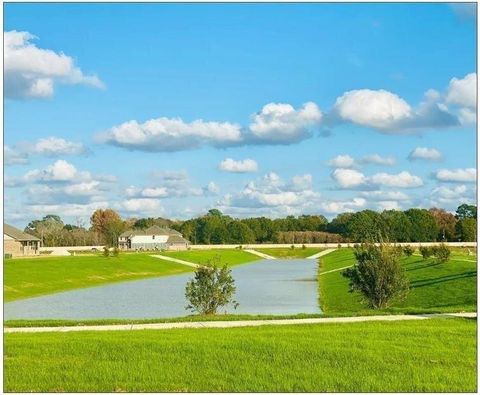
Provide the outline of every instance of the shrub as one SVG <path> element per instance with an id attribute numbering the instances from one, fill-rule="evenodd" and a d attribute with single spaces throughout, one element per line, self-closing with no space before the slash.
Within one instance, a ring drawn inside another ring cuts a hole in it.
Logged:
<path id="1" fill-rule="evenodd" d="M 408 257 L 412 256 L 414 252 L 414 249 L 409 245 L 407 245 L 403 247 L 403 254 Z"/>
<path id="2" fill-rule="evenodd" d="M 226 265 L 221 268 L 214 265 L 211 267 L 199 267 L 195 273 L 194 278 L 187 283 L 185 295 L 189 303 L 187 309 L 203 314 L 211 315 L 216 314 L 219 308 L 232 304 L 236 310 L 238 303 L 233 299 L 236 289 L 231 272 Z"/>
<path id="3" fill-rule="evenodd" d="M 302 246 L 302 249 L 306 249 L 306 247 L 304 243 Z"/>
<path id="4" fill-rule="evenodd" d="M 293 251 L 295 248 L 296 247 L 292 244 L 290 247 Z"/>
<path id="5" fill-rule="evenodd" d="M 12 258 L 12 254 L 10 253 L 5 253 L 4 255 L 4 259 L 10 259 Z"/>
<path id="6" fill-rule="evenodd" d="M 377 246 L 372 244 L 368 244 L 356 248 L 355 255 L 357 263 L 351 268 L 344 271 L 342 274 L 350 280 L 350 292 L 359 291 L 365 301 L 371 308 L 376 309 L 388 307 L 393 300 L 400 300 L 405 298 L 409 290 L 409 283 L 404 269 L 400 263 L 398 249 L 387 244 L 381 244 Z"/>
<path id="7" fill-rule="evenodd" d="M 448 261 L 450 257 L 451 252 L 449 247 L 443 243 L 439 245 L 432 248 L 433 252 L 433 254 L 439 263 L 444 263 Z"/>
<path id="8" fill-rule="evenodd" d="M 119 248 L 118 247 L 114 247 L 113 252 L 113 256 L 118 257 L 120 252 Z"/>
<path id="9" fill-rule="evenodd" d="M 103 251 L 103 256 L 105 257 L 109 257 L 110 253 L 109 248 L 106 246 L 104 246 Z"/>
<path id="10" fill-rule="evenodd" d="M 433 255 L 433 251 L 431 247 L 423 246 L 422 245 L 419 249 L 420 252 L 424 260 L 425 260 L 432 256 Z"/>

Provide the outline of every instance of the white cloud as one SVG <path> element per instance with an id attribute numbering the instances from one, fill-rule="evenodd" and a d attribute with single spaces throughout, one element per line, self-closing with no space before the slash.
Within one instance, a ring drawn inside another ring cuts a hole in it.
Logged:
<path id="1" fill-rule="evenodd" d="M 370 179 L 373 184 L 390 187 L 409 188 L 413 188 L 422 186 L 423 182 L 421 178 L 417 176 L 413 175 L 406 171 L 403 171 L 397 174 L 379 173 L 373 175 Z"/>
<path id="2" fill-rule="evenodd" d="M 330 214 L 337 214 L 347 212 L 351 212 L 356 211 L 365 207 L 367 201 L 363 198 L 356 197 L 351 200 L 343 201 L 325 201 L 320 203 L 319 208 L 324 212 Z"/>
<path id="3" fill-rule="evenodd" d="M 115 205 L 116 208 L 130 213 L 134 212 L 135 213 L 152 213 L 150 212 L 161 213 L 161 207 L 159 199 L 147 198 L 134 198 L 132 199 L 128 199 L 122 202 Z"/>
<path id="4" fill-rule="evenodd" d="M 363 157 L 359 162 L 362 164 L 369 164 L 385 166 L 392 166 L 396 164 L 395 158 L 391 157 L 383 157 L 378 154 L 371 154 L 373 155 L 368 155 Z"/>
<path id="5" fill-rule="evenodd" d="M 230 172 L 239 173 L 256 172 L 258 169 L 258 165 L 256 161 L 252 159 L 239 160 L 237 161 L 230 158 L 226 158 L 219 164 L 218 168 L 223 171 Z"/>
<path id="6" fill-rule="evenodd" d="M 37 38 L 28 32 L 9 31 L 4 33 L 4 88 L 6 97 L 18 99 L 43 98 L 52 97 L 56 83 L 73 84 L 84 84 L 100 88 L 104 87 L 103 83 L 95 76 L 84 75 L 82 71 L 75 64 L 73 58 L 62 53 L 57 53 L 51 50 L 39 48 L 30 41 Z"/>
<path id="7" fill-rule="evenodd" d="M 364 126 L 382 129 L 387 129 L 397 122 L 412 117 L 413 113 L 410 105 L 398 96 L 385 90 L 378 90 L 363 89 L 348 91 L 336 100 L 335 108 L 339 115 L 344 120 Z"/>
<path id="8" fill-rule="evenodd" d="M 365 185 L 367 182 L 367 177 L 362 173 L 356 170 L 352 169 L 346 169 L 338 168 L 332 173 L 332 177 L 339 187 L 347 189 L 352 188 L 356 188 Z"/>
<path id="9" fill-rule="evenodd" d="M 89 173 L 84 173 L 80 174 L 77 170 L 74 165 L 64 160 L 57 160 L 56 162 L 42 170 L 38 169 L 32 170 L 26 173 L 24 177 L 26 181 L 34 182 L 49 181 L 72 181 L 79 178 L 89 178 Z"/>
<path id="10" fill-rule="evenodd" d="M 4 147 L 4 164 L 7 165 L 12 165 L 25 164 L 29 163 L 28 156 L 24 153 L 16 150 L 6 145 Z"/>
<path id="11" fill-rule="evenodd" d="M 219 193 L 220 189 L 216 183 L 212 181 L 210 181 L 204 189 L 206 193 L 212 194 L 216 194 Z"/>
<path id="12" fill-rule="evenodd" d="M 146 188 L 142 190 L 140 194 L 144 197 L 154 198 L 167 197 L 169 193 L 166 187 L 155 187 L 153 188 Z"/>
<path id="13" fill-rule="evenodd" d="M 89 217 L 95 210 L 100 209 L 104 209 L 109 207 L 109 203 L 106 201 L 97 201 L 87 204 L 78 204 L 74 203 L 58 204 L 33 204 L 28 206 L 29 214 L 29 218 L 42 217 L 48 214 L 57 213 L 61 214 L 62 218 L 69 217 Z"/>
<path id="14" fill-rule="evenodd" d="M 399 210 L 402 208 L 401 207 L 398 201 L 378 201 L 377 204 L 377 209 L 381 211 L 386 210 Z"/>
<path id="15" fill-rule="evenodd" d="M 296 110 L 291 104 L 277 103 L 270 103 L 264 106 L 260 112 L 254 115 L 250 127 L 250 131 L 254 141 L 282 144 L 288 144 L 303 140 L 311 135 L 311 129 L 318 126 L 322 118 L 322 113 L 317 105 L 312 102 L 306 102 L 301 109 Z"/>
<path id="16" fill-rule="evenodd" d="M 66 194 L 78 196 L 78 195 L 85 196 L 90 196 L 97 195 L 99 191 L 100 185 L 100 181 L 91 181 L 87 182 L 83 182 L 76 184 L 66 186 L 64 190 Z"/>
<path id="17" fill-rule="evenodd" d="M 306 174 L 302 175 L 297 175 L 293 177 L 292 178 L 291 184 L 290 188 L 295 191 L 300 191 L 309 190 L 313 187 L 312 186 L 313 179 L 311 174 Z"/>
<path id="18" fill-rule="evenodd" d="M 408 155 L 408 159 L 411 161 L 419 160 L 434 161 L 438 161 L 442 160 L 442 154 L 437 150 L 433 148 L 421 147 L 417 147 Z"/>
<path id="19" fill-rule="evenodd" d="M 459 119 L 462 125 L 466 125 L 475 124 L 477 119 L 476 114 L 476 110 L 475 110 L 468 108 L 462 108 L 460 109 L 459 110 Z"/>
<path id="20" fill-rule="evenodd" d="M 337 168 L 349 168 L 354 166 L 355 165 L 355 161 L 351 156 L 347 154 L 348 155 L 339 155 L 330 160 L 328 163 L 329 166 Z"/>
<path id="21" fill-rule="evenodd" d="M 476 168 L 466 168 L 464 169 L 442 169 L 438 171 L 435 176 L 437 180 L 441 181 L 450 182 L 476 182 Z"/>
<path id="22" fill-rule="evenodd" d="M 171 151 L 175 151 L 198 148 L 204 145 L 222 146 L 238 144 L 242 140 L 241 129 L 240 125 L 226 122 L 207 122 L 200 119 L 189 123 L 185 122 L 179 118 L 163 118 L 152 119 L 140 124 L 134 120 L 116 126 L 105 132 L 97 135 L 97 141 L 134 150 L 138 150 L 154 152 Z"/>
<path id="23" fill-rule="evenodd" d="M 468 190 L 467 186 L 462 184 L 463 185 L 458 185 L 451 187 L 443 185 L 437 187 L 433 189 L 431 194 L 434 198 L 446 200 L 457 200 L 466 194 Z"/>
<path id="24" fill-rule="evenodd" d="M 449 84 L 448 90 L 446 98 L 447 102 L 455 104 L 463 107 L 467 107 L 472 109 L 476 107 L 476 98 L 477 78 L 476 73 L 471 73 L 460 79 L 456 78 L 452 78 Z"/>
<path id="25" fill-rule="evenodd" d="M 388 191 L 379 190 L 375 191 L 365 191 L 361 192 L 361 195 L 369 200 L 380 201 L 407 201 L 410 199 L 408 195 L 403 192 L 399 191 Z"/>
<path id="26" fill-rule="evenodd" d="M 46 137 L 38 140 L 34 145 L 30 147 L 26 147 L 26 150 L 36 154 L 48 156 L 73 155 L 80 155 L 85 153 L 86 149 L 84 145 L 80 143 L 71 142 L 66 140 L 62 138 L 52 137 Z"/>

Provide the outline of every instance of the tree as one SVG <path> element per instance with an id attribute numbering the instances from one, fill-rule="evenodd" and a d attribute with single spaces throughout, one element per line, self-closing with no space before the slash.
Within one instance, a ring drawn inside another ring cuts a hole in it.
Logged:
<path id="1" fill-rule="evenodd" d="M 61 244 L 62 238 L 62 231 L 64 227 L 64 223 L 58 215 L 49 214 L 49 215 L 44 216 L 42 220 L 35 220 L 30 222 L 25 229 L 25 231 L 34 235 L 35 235 L 41 239 L 44 246 L 57 246 Z"/>
<path id="2" fill-rule="evenodd" d="M 477 237 L 477 221 L 475 218 L 465 217 L 459 220 L 456 225 L 456 230 L 457 238 L 462 241 L 467 242 L 472 242 L 476 241 Z"/>
<path id="3" fill-rule="evenodd" d="M 369 210 L 363 210 L 353 214 L 347 225 L 347 234 L 348 238 L 355 242 L 375 242 L 382 241 L 384 236 L 382 231 L 383 227 L 381 215 L 375 211 Z"/>
<path id="4" fill-rule="evenodd" d="M 118 242 L 118 238 L 121 233 L 125 230 L 125 225 L 121 218 L 117 212 L 111 209 L 97 209 L 92 215 L 90 219 L 91 224 L 94 231 L 98 234 L 102 236 L 105 243 L 109 246 L 117 246 Z"/>
<path id="5" fill-rule="evenodd" d="M 194 278 L 187 283 L 185 295 L 189 303 L 186 308 L 204 315 L 209 315 L 216 314 L 219 309 L 233 303 L 234 309 L 239 305 L 233 298 L 236 290 L 235 283 L 230 270 L 226 265 L 219 269 L 214 263 L 212 267 L 201 267 L 196 270 Z"/>
<path id="6" fill-rule="evenodd" d="M 436 241 L 439 231 L 437 224 L 434 217 L 428 210 L 424 209 L 413 208 L 406 211 L 405 212 L 410 221 L 411 225 L 410 237 L 412 242 L 429 242 Z"/>
<path id="7" fill-rule="evenodd" d="M 411 223 L 409 219 L 405 213 L 401 211 L 397 210 L 384 210 L 381 215 L 384 228 L 383 233 L 386 241 L 393 242 L 408 242 L 411 238 L 410 234 L 411 230 Z"/>
<path id="8" fill-rule="evenodd" d="M 255 242 L 255 236 L 252 230 L 244 223 L 237 221 L 233 221 L 228 225 L 229 237 L 229 243 L 249 244 Z"/>
<path id="9" fill-rule="evenodd" d="M 327 228 L 328 232 L 335 233 L 345 236 L 347 233 L 347 227 L 354 214 L 352 213 L 344 213 L 340 214 L 330 222 L 327 226 Z"/>
<path id="10" fill-rule="evenodd" d="M 438 228 L 439 228 L 439 233 L 437 239 L 441 241 L 450 241 L 455 240 L 455 228 L 457 220 L 455 216 L 443 209 L 437 208 L 431 208 L 429 211 L 434 218 Z"/>
<path id="11" fill-rule="evenodd" d="M 456 213 L 456 218 L 460 219 L 471 218 L 477 218 L 477 207 L 474 205 L 462 204 L 457 208 Z"/>
<path id="12" fill-rule="evenodd" d="M 399 256 L 401 252 L 396 248 L 386 244 L 377 245 L 369 244 L 355 248 L 356 264 L 342 273 L 350 280 L 350 292 L 359 291 L 365 301 L 371 308 L 378 309 L 388 307 L 393 300 L 400 300 L 406 297 L 409 290 L 409 283 L 404 269 L 400 263 Z"/>

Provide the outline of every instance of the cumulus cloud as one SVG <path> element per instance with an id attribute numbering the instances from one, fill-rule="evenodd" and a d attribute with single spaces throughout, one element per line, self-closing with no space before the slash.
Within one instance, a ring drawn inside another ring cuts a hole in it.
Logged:
<path id="1" fill-rule="evenodd" d="M 28 156 L 28 155 L 24 153 L 14 149 L 6 145 L 4 147 L 4 164 L 7 165 L 16 165 L 27 164 L 29 163 Z"/>
<path id="2" fill-rule="evenodd" d="M 347 189 L 352 189 L 360 187 L 366 185 L 368 180 L 364 174 L 359 171 L 352 169 L 347 169 L 339 168 L 334 170 L 331 176 L 340 188 Z"/>
<path id="3" fill-rule="evenodd" d="M 435 177 L 437 180 L 447 182 L 476 182 L 476 168 L 466 168 L 464 169 L 442 169 L 436 172 Z"/>
<path id="4" fill-rule="evenodd" d="M 409 188 L 413 188 L 422 186 L 423 182 L 421 178 L 417 176 L 413 175 L 406 171 L 403 171 L 397 174 L 379 173 L 375 174 L 370 178 L 371 182 L 378 185 L 390 187 Z"/>
<path id="5" fill-rule="evenodd" d="M 396 164 L 395 158 L 391 157 L 383 157 L 378 154 L 371 154 L 373 155 L 368 155 L 363 157 L 358 161 L 362 164 L 370 164 L 384 166 L 392 166 Z"/>
<path id="6" fill-rule="evenodd" d="M 138 150 L 154 152 L 171 151 L 177 151 L 198 148 L 205 145 L 210 145 L 218 147 L 238 144 L 242 140 L 241 129 L 240 125 L 227 122 L 208 122 L 200 119 L 189 123 L 184 121 L 180 118 L 163 118 L 152 119 L 142 123 L 132 120 L 116 126 L 105 132 L 101 133 L 96 136 L 97 141 L 133 150 Z"/>
<path id="7" fill-rule="evenodd" d="M 447 102 L 455 104 L 464 107 L 472 108 L 476 108 L 476 96 L 477 78 L 476 73 L 471 73 L 460 79 L 456 78 L 452 78 L 449 85 L 447 94 L 446 98 Z"/>
<path id="8" fill-rule="evenodd" d="M 337 168 L 349 168 L 354 166 L 355 164 L 355 160 L 351 156 L 347 154 L 348 155 L 339 155 L 330 160 L 328 163 L 329 166 Z"/>
<path id="9" fill-rule="evenodd" d="M 63 155 L 81 155 L 86 153 L 87 151 L 86 147 L 81 143 L 72 142 L 61 138 L 51 136 L 49 137 L 40 139 L 35 143 L 31 146 L 23 145 L 25 151 L 35 154 L 53 157 Z"/>
<path id="10" fill-rule="evenodd" d="M 322 113 L 317 105 L 312 102 L 307 102 L 299 109 L 295 109 L 291 104 L 277 103 L 270 103 L 264 106 L 261 111 L 254 115 L 249 128 L 254 141 L 283 144 L 288 144 L 303 140 L 311 135 L 311 129 L 319 125 L 322 118 Z"/>
<path id="11" fill-rule="evenodd" d="M 327 201 L 321 202 L 319 206 L 322 211 L 329 214 L 337 214 L 346 212 L 350 212 L 357 211 L 364 208 L 366 205 L 366 199 L 358 197 L 356 197 L 350 200 L 338 201 Z"/>
<path id="12" fill-rule="evenodd" d="M 418 187 L 423 185 L 423 181 L 420 177 L 413 175 L 406 171 L 403 171 L 397 174 L 390 174 L 382 172 L 367 177 L 360 171 L 352 169 L 344 169 L 338 168 L 331 175 L 332 179 L 336 182 L 337 186 L 342 189 L 371 189 L 383 186 L 387 187 L 410 188 Z"/>
<path id="13" fill-rule="evenodd" d="M 23 178 L 27 181 L 38 182 L 63 181 L 72 181 L 80 178 L 84 179 L 90 177 L 88 173 L 79 173 L 74 165 L 64 160 L 58 160 L 44 169 L 36 169 L 28 171 Z"/>
<path id="14" fill-rule="evenodd" d="M 369 200 L 380 201 L 407 201 L 411 199 L 406 193 L 399 191 L 389 191 L 377 190 L 375 191 L 365 191 L 361 192 L 361 195 Z"/>
<path id="15" fill-rule="evenodd" d="M 239 160 L 237 161 L 231 158 L 227 158 L 220 162 L 218 168 L 223 171 L 238 173 L 256 172 L 258 169 L 258 165 L 256 161 L 252 159 Z"/>
<path id="16" fill-rule="evenodd" d="M 399 96 L 386 90 L 379 90 L 361 89 L 347 92 L 337 99 L 333 110 L 329 117 L 332 123 L 341 121 L 375 129 L 380 132 L 390 134 L 409 133 L 428 128 L 450 127 L 459 125 L 459 119 L 443 104 L 438 102 L 440 96 L 434 91 L 427 91 L 423 102 L 415 109 Z"/>
<path id="17" fill-rule="evenodd" d="M 408 155 L 408 159 L 411 161 L 421 160 L 430 161 L 441 161 L 442 159 L 442 154 L 437 150 L 433 148 L 421 147 L 417 147 Z"/>
<path id="18" fill-rule="evenodd" d="M 71 84 L 83 84 L 103 89 L 104 85 L 95 75 L 86 75 L 76 66 L 72 57 L 47 49 L 38 48 L 32 41 L 37 38 L 29 32 L 14 31 L 4 32 L 4 89 L 5 97 L 16 99 L 39 99 L 51 97 L 54 92 L 54 88 L 56 83 Z"/>
<path id="19" fill-rule="evenodd" d="M 132 198 L 115 204 L 114 207 L 121 211 L 130 213 L 145 214 L 150 213 L 154 213 L 158 214 L 162 212 L 161 207 L 160 201 L 158 199 L 150 198 Z"/>

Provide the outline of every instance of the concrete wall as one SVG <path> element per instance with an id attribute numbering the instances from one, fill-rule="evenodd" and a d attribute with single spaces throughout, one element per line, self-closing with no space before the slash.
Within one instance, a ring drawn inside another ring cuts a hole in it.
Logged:
<path id="1" fill-rule="evenodd" d="M 354 243 L 322 243 L 310 244 L 306 243 L 304 244 L 293 244 L 297 248 L 302 248 L 302 246 L 320 248 L 337 248 L 340 244 L 340 247 L 353 247 Z M 237 248 L 241 245 L 236 244 L 224 245 L 192 245 L 189 247 L 194 250 L 223 249 L 228 249 Z M 242 248 L 252 249 L 259 248 L 290 248 L 292 244 L 244 244 Z M 446 244 L 452 247 L 477 247 L 477 242 L 449 242 L 444 244 Z M 440 242 L 424 242 L 422 243 L 394 243 L 402 246 L 409 245 L 413 247 L 438 245 Z"/>

